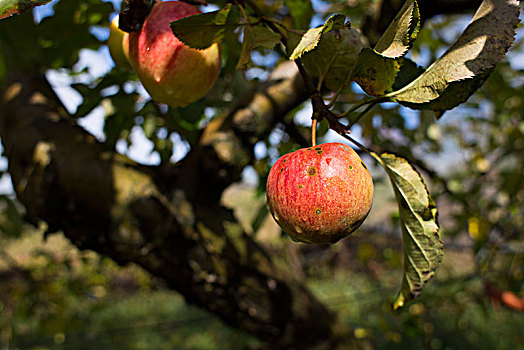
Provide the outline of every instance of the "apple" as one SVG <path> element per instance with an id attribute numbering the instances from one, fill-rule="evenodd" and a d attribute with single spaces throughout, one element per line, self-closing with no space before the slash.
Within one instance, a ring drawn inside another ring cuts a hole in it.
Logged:
<path id="1" fill-rule="evenodd" d="M 221 49 L 219 44 L 214 44 L 206 49 L 200 50 L 191 48 L 183 44 L 173 33 L 170 27 L 170 23 L 181 18 L 202 13 L 199 9 L 184 2 L 174 1 L 156 2 L 139 32 L 129 34 L 129 58 L 141 82 L 152 98 L 158 102 L 164 103 L 172 107 L 185 106 L 201 98 L 211 89 L 218 77 L 221 65 Z"/>
<path id="2" fill-rule="evenodd" d="M 314 244 L 334 243 L 356 230 L 366 218 L 372 206 L 374 189 L 372 180 L 369 170 L 354 150 L 349 146 L 339 143 L 326 143 L 314 147 L 304 148 L 280 157 L 270 170 L 266 186 L 268 207 L 275 220 L 290 237 L 296 241 Z"/>
<path id="3" fill-rule="evenodd" d="M 110 31 L 108 40 L 107 44 L 112 58 L 115 63 L 115 66 L 120 68 L 127 69 L 133 69 L 129 61 L 128 42 L 129 38 L 129 34 L 119 29 L 119 16 L 117 15 L 112 21 L 110 25 Z"/>

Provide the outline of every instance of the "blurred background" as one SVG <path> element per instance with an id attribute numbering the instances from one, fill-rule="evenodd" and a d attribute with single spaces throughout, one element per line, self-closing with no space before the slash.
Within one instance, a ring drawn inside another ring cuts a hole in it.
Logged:
<path id="1" fill-rule="evenodd" d="M 246 232 L 254 236 L 280 263 L 284 264 L 353 329 L 356 338 L 369 340 L 370 346 L 383 349 L 511 349 L 524 348 L 523 280 L 524 270 L 524 31 L 519 27 L 513 47 L 480 90 L 464 104 L 446 113 L 436 124 L 432 112 L 410 110 L 392 103 L 381 104 L 351 130 L 353 137 L 379 151 L 388 150 L 406 157 L 420 170 L 439 209 L 439 219 L 445 250 L 443 263 L 418 299 L 399 311 L 392 311 L 391 303 L 398 291 L 402 272 L 402 254 L 398 212 L 392 190 L 383 172 L 371 159 L 363 158 L 374 175 L 375 199 L 370 216 L 356 233 L 332 246 L 310 246 L 291 242 L 273 221 L 265 206 L 265 179 L 270 166 L 280 155 L 300 147 L 300 141 L 290 136 L 289 125 L 280 124 L 254 147 L 256 162 L 245 169 L 241 181 L 230 186 L 223 194 L 222 203 L 232 209 Z M 0 167 L 0 349 L 236 349 L 257 346 L 258 340 L 227 326 L 210 313 L 186 304 L 183 298 L 136 265 L 122 266 L 92 251 L 80 251 L 59 232 L 44 237 L 45 227 L 36 228 L 23 222 L 24 208 L 16 199 L 7 170 L 7 161 L 2 157 Z M 103 6 L 91 12 L 75 2 L 63 0 L 33 9 L 33 19 L 45 29 L 55 27 L 53 13 L 82 15 L 90 34 L 70 62 L 61 62 L 45 71 L 48 79 L 71 114 L 99 140 L 113 144 L 116 150 L 143 164 L 156 165 L 181 160 L 191 147 L 191 133 L 200 130 L 212 116 L 247 88 L 265 81 L 273 67 L 282 59 L 276 52 L 262 49 L 253 51 L 251 64 L 245 72 L 234 71 L 235 62 L 225 60 L 221 80 L 206 101 L 187 107 L 175 122 L 168 122 L 154 114 L 148 95 L 132 74 L 115 69 L 106 45 L 110 20 L 119 12 L 119 2 L 85 1 L 85 6 Z M 466 26 L 473 13 L 434 16 L 426 22 L 409 57 L 425 68 L 442 54 Z M 332 12 L 344 13 L 358 29 L 375 1 L 315 1 L 311 27 L 322 23 Z M 312 113 L 308 101 L 285 117 L 297 133 L 306 135 Z M 321 142 L 342 140 L 321 124 Z M 347 100 L 362 98 L 363 92 L 355 85 Z M 85 87 L 99 91 L 101 98 L 91 102 Z M 135 103 L 139 106 L 136 119 L 124 118 Z M 282 6 L 281 1 L 265 1 L 267 8 Z M 210 4 L 205 12 L 219 8 Z M 105 78 L 115 84 L 100 83 Z"/>

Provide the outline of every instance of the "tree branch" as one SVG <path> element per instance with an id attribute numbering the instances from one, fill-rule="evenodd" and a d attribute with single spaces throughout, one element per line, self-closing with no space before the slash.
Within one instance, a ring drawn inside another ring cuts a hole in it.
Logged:
<path id="1" fill-rule="evenodd" d="M 176 187 L 166 195 L 151 175 L 157 168 L 143 167 L 111 151 L 75 123 L 61 106 L 43 76 L 21 77 L 10 75 L 11 82 L 0 94 L 0 132 L 17 196 L 26 207 L 28 216 L 34 222 L 45 220 L 52 230 L 62 230 L 78 247 L 94 250 L 109 256 L 122 265 L 133 262 L 166 281 L 169 286 L 183 294 L 188 302 L 197 304 L 218 315 L 227 323 L 251 333 L 274 348 L 322 346 L 329 348 L 352 343 L 352 333 L 305 288 L 273 263 L 268 254 L 245 233 L 230 211 L 220 206 L 218 201 L 190 200 L 185 187 Z M 244 122 L 253 118 L 267 118 L 269 114 L 252 113 L 240 118 L 240 109 L 214 123 L 204 137 L 196 160 L 209 163 L 199 167 L 207 171 L 230 160 L 233 173 L 243 166 L 220 150 L 223 133 L 231 135 L 226 125 L 235 127 L 256 125 Z M 245 128 L 242 135 L 258 135 L 268 130 Z M 179 171 L 173 175 L 179 185 L 189 174 Z M 281 91 L 280 83 L 273 83 L 265 92 L 271 97 L 271 87 Z M 268 98 L 260 91 L 259 99 Z M 253 142 L 250 138 L 238 142 Z M 279 118 L 275 113 L 274 122 Z"/>

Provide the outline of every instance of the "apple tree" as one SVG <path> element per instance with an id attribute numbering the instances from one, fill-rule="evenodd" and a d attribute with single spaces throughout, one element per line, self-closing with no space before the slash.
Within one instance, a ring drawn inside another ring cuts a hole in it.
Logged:
<path id="1" fill-rule="evenodd" d="M 17 201 L 24 206 L 24 220 L 35 225 L 45 225 L 49 233 L 60 231 L 81 249 L 92 249 L 121 264 L 136 263 L 183 295 L 187 301 L 218 315 L 223 321 L 253 335 L 274 348 L 328 348 L 360 346 L 349 327 L 276 259 L 221 201 L 224 191 L 241 180 L 247 169 L 256 172 L 263 191 L 271 166 L 279 156 L 300 148 L 315 147 L 327 134 L 351 146 L 384 170 L 398 203 L 398 225 L 402 234 L 403 274 L 393 306 L 396 310 L 420 294 L 425 284 L 435 275 L 444 253 L 437 208 L 421 174 L 435 187 L 467 208 L 473 206 L 438 171 L 439 164 L 430 164 L 409 147 L 426 142 L 430 147 L 441 147 L 435 135 L 445 112 L 465 103 L 485 83 L 514 42 L 520 7 L 518 0 L 450 1 L 306 1 L 282 0 L 184 1 L 180 7 L 196 9 L 172 18 L 159 8 L 169 1 L 123 0 L 120 4 L 97 0 L 53 2 L 53 14 L 38 20 L 31 10 L 50 1 L 2 0 L 0 8 L 0 136 Z M 423 26 L 434 17 L 474 11 L 470 21 L 447 49 L 432 57 L 424 68 L 412 52 L 424 52 L 417 42 L 432 34 Z M 156 165 L 141 164 L 116 151 L 118 142 L 130 143 L 133 128 L 139 128 L 151 142 L 158 160 Z M 81 51 L 103 49 L 109 44 L 116 66 L 96 77 L 78 64 Z M 51 70 L 67 73 L 82 101 L 74 111 L 68 110 L 47 79 Z M 97 138 L 79 125 L 81 120 L 102 105 L 105 115 L 102 137 Z M 465 218 L 474 232 L 486 232 L 494 220 L 471 214 Z M 400 108 L 419 114 L 422 126 L 417 130 L 406 130 Z M 309 126 L 298 123 L 295 117 L 302 110 L 311 110 Z M 118 23 L 109 21 L 118 12 Z M 508 123 L 515 123 L 513 115 L 507 116 Z M 358 128 L 361 138 L 351 136 Z M 292 189 L 283 200 L 294 197 Z M 334 189 L 328 186 L 324 199 Z M 281 205 L 271 203 L 272 212 Z M 106 40 L 109 27 L 113 36 Z M 263 156 L 255 149 L 265 148 Z M 351 188 L 351 178 L 344 183 Z"/>

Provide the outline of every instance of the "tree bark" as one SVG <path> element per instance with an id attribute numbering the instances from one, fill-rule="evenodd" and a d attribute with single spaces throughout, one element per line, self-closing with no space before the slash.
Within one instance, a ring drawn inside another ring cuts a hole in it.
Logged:
<path id="1" fill-rule="evenodd" d="M 239 180 L 244 167 L 253 161 L 253 145 L 268 134 L 286 113 L 306 99 L 301 79 L 291 65 L 284 65 L 274 71 L 268 82 L 250 95 L 245 104 L 238 105 L 209 124 L 198 143 L 177 166 L 146 167 L 116 153 L 77 125 L 63 107 L 43 76 L 34 69 L 24 73 L 11 72 L 6 85 L 0 88 L 0 135 L 9 163 L 9 169 L 17 197 L 25 205 L 27 219 L 35 224 L 41 221 L 47 222 L 49 232 L 60 230 L 80 248 L 93 250 L 110 257 L 121 264 L 135 262 L 185 296 L 186 300 L 219 315 L 224 321 L 259 338 L 272 349 L 353 348 L 362 345 L 353 338 L 351 330 L 285 270 L 277 266 L 266 251 L 244 232 L 229 210 L 220 205 L 221 192 L 232 183 Z M 388 25 L 403 3 L 382 1 L 375 15 L 370 15 L 363 28 L 372 43 Z M 428 18 L 430 11 L 441 14 L 445 7 L 425 5 L 433 2 L 420 3 L 423 17 Z M 477 1 L 463 1 L 470 6 Z"/>
<path id="2" fill-rule="evenodd" d="M 272 79 L 263 91 L 256 92 L 253 99 L 256 103 L 230 112 L 209 125 L 199 145 L 175 169 L 142 166 L 113 152 L 77 125 L 61 105 L 42 75 L 12 75 L 8 85 L 1 91 L 0 114 L 0 134 L 9 163 L 9 170 L 18 199 L 25 205 L 28 220 L 36 223 L 43 219 L 49 226 L 49 231 L 62 230 L 77 246 L 105 254 L 121 264 L 137 263 L 154 275 L 164 279 L 170 287 L 182 293 L 188 302 L 196 304 L 220 316 L 224 321 L 257 337 L 274 348 L 320 348 L 355 347 L 351 331 L 340 323 L 335 316 L 303 286 L 274 264 L 270 256 L 250 237 L 244 232 L 229 210 L 220 205 L 220 194 L 227 184 L 238 178 L 241 170 L 250 159 L 250 155 L 240 156 L 228 148 L 238 144 L 247 145 L 255 142 L 251 137 L 267 132 L 277 121 L 259 113 L 269 107 L 255 107 L 269 103 L 281 113 L 297 102 L 293 98 L 303 99 L 301 93 L 293 93 L 295 79 Z M 259 128 L 261 119 L 268 123 L 267 128 Z M 154 178 L 163 178 L 164 186 Z"/>

